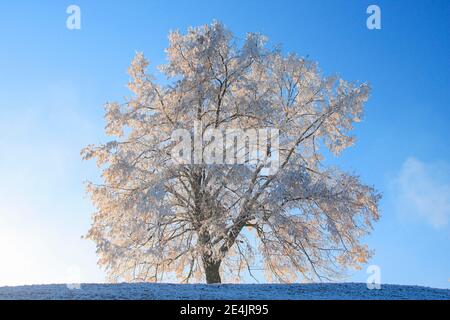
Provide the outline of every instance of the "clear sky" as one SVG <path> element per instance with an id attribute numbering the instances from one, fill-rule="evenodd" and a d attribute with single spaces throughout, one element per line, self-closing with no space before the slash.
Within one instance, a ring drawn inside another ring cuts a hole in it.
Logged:
<path id="1" fill-rule="evenodd" d="M 143 51 L 154 66 L 164 62 L 168 31 L 220 20 L 240 38 L 250 31 L 267 34 L 272 44 L 283 44 L 284 52 L 296 52 L 318 62 L 324 74 L 338 74 L 347 80 L 367 81 L 373 86 L 364 121 L 356 127 L 357 144 L 329 162 L 360 175 L 364 182 L 374 186 L 384 195 L 381 204 L 382 218 L 366 241 L 376 253 L 370 263 L 380 266 L 382 283 L 411 284 L 450 288 L 450 1 L 386 1 L 382 0 L 264 1 L 58 1 L 43 1 L 1 1 L 0 9 L 0 285 L 41 283 L 92 282 L 104 282 L 104 273 L 97 268 L 94 244 L 80 238 L 88 229 L 93 208 L 85 195 L 83 181 L 97 179 L 98 171 L 93 163 L 82 162 L 78 152 L 87 144 L 105 141 L 102 105 L 107 101 L 121 101 L 128 93 L 126 71 L 135 51 Z M 368 30 L 366 9 L 371 3 L 381 7 L 382 30 Z M 67 8 L 71 3 L 81 7 L 81 30 L 66 29 Z M 365 282 L 367 276 L 365 267 L 348 280 Z"/>

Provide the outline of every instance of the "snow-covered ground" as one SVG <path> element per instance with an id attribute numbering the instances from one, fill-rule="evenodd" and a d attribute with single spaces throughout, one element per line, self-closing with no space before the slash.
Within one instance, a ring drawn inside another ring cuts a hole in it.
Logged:
<path id="1" fill-rule="evenodd" d="M 184 299 L 188 300 L 209 299 L 233 299 L 265 300 L 269 299 L 292 300 L 315 299 L 441 299 L 450 300 L 450 289 L 438 289 L 416 286 L 384 285 L 379 290 L 375 289 L 371 290 L 367 289 L 366 284 L 349 283 L 335 284 L 294 284 L 290 285 L 280 284 L 231 284 L 213 285 L 153 284 L 148 283 L 132 284 L 124 284 L 82 284 L 80 289 L 70 289 L 65 285 L 42 285 L 7 287 L 0 287 L 0 300 L 9 299 L 144 299 L 148 300 L 159 299 Z"/>

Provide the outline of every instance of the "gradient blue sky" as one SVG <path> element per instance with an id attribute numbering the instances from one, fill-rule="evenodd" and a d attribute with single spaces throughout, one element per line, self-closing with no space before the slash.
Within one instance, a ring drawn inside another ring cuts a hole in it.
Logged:
<path id="1" fill-rule="evenodd" d="M 94 244 L 80 238 L 89 227 L 92 208 L 84 192 L 83 180 L 99 178 L 94 163 L 81 162 L 79 150 L 88 144 L 105 141 L 102 104 L 107 101 L 121 100 L 128 94 L 126 70 L 136 50 L 143 51 L 154 66 L 163 63 L 168 31 L 220 20 L 241 39 L 249 31 L 265 33 L 273 44 L 283 44 L 284 51 L 307 55 L 318 62 L 325 74 L 338 74 L 348 80 L 368 81 L 373 89 L 364 121 L 356 127 L 357 144 L 343 153 L 341 157 L 328 159 L 330 163 L 359 174 L 364 182 L 375 186 L 384 195 L 381 204 L 382 218 L 367 241 L 376 252 L 370 263 L 380 266 L 382 283 L 413 284 L 449 288 L 450 284 L 450 99 L 450 4 L 449 0 L 419 1 L 348 1 L 342 0 L 308 1 L 79 1 L 28 1 L 0 2 L 0 285 L 70 282 L 76 269 L 82 282 L 103 282 L 104 274 L 97 268 Z M 382 12 L 382 30 L 366 29 L 366 8 L 371 4 L 380 5 Z M 66 9 L 72 3 L 81 7 L 81 30 L 66 30 Z M 351 277 L 351 281 L 366 281 L 365 267 Z"/>

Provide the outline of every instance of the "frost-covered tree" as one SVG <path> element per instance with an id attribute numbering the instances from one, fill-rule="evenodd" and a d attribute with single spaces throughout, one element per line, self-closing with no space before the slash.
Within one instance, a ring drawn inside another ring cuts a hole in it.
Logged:
<path id="1" fill-rule="evenodd" d="M 88 184 L 88 190 L 96 209 L 87 237 L 96 243 L 99 262 L 108 272 L 111 281 L 160 281 L 164 275 L 176 275 L 180 281 L 202 281 L 218 284 L 224 277 L 229 281 L 238 281 L 243 274 L 259 261 L 269 281 L 283 281 L 335 279 L 349 267 L 357 268 L 370 257 L 371 251 L 361 241 L 378 218 L 378 194 L 373 188 L 362 184 L 357 177 L 323 165 L 322 149 L 337 155 L 355 141 L 349 133 L 354 123 L 360 120 L 370 87 L 322 75 L 316 63 L 292 54 L 284 55 L 276 48 L 267 48 L 265 36 L 249 33 L 244 40 L 237 40 L 220 22 L 189 29 L 187 33 L 170 32 L 167 52 L 168 62 L 159 68 L 169 79 L 168 84 L 160 85 L 147 72 L 148 62 L 141 53 L 137 54 L 129 68 L 131 96 L 124 104 L 110 103 L 106 105 L 106 132 L 115 139 L 100 146 L 89 146 L 81 152 L 85 159 L 95 158 L 102 171 L 103 184 Z M 224 164 L 175 164 L 172 158 L 172 150 L 176 144 L 170 138 L 175 129 L 184 128 L 192 132 L 194 121 L 201 123 L 201 132 L 209 128 L 224 129 L 279 128 L 279 170 L 269 175 L 263 168 L 268 163 Z"/>

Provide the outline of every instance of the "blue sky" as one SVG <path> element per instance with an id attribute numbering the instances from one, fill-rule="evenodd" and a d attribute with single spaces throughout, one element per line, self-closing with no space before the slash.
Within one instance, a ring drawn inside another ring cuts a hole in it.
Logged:
<path id="1" fill-rule="evenodd" d="M 382 218 L 367 241 L 376 254 L 370 262 L 381 267 L 381 283 L 414 284 L 450 288 L 450 135 L 450 2 L 446 0 L 424 1 L 346 1 L 342 0 L 298 1 L 90 1 L 74 1 L 18 1 L 0 3 L 0 285 L 16 284 L 69 282 L 74 276 L 84 282 L 104 282 L 104 274 L 97 268 L 94 244 L 80 238 L 89 227 L 92 208 L 84 192 L 83 180 L 99 178 L 94 163 L 81 162 L 79 150 L 88 144 L 105 141 L 102 104 L 108 101 L 121 101 L 128 94 L 126 70 L 135 52 L 142 50 L 154 66 L 164 62 L 168 31 L 220 20 L 240 38 L 250 31 L 267 34 L 272 44 L 282 44 L 284 52 L 296 52 L 318 62 L 324 74 L 338 74 L 346 80 L 368 81 L 373 86 L 364 121 L 356 127 L 357 144 L 329 162 L 360 175 L 364 182 L 375 186 L 384 195 L 381 204 Z M 366 7 L 375 3 L 381 8 L 382 30 L 366 29 Z M 81 7 L 81 30 L 68 30 L 66 9 L 71 3 Z M 366 266 L 351 277 L 351 281 L 366 281 Z"/>

